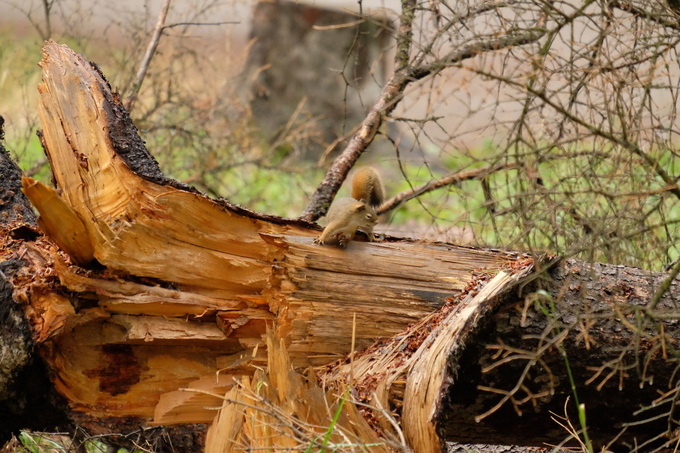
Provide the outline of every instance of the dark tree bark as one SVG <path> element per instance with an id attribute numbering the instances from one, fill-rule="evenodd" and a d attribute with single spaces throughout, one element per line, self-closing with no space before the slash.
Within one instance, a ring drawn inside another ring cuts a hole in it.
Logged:
<path id="1" fill-rule="evenodd" d="M 445 438 L 461 442 L 482 442 L 490 438 L 502 444 L 526 445 L 527 441 L 554 444 L 568 436 L 566 430 L 550 420 L 550 413 L 565 417 L 565 409 L 575 426 L 578 419 L 564 359 L 558 346 L 562 346 L 569 362 L 579 400 L 586 406 L 589 435 L 598 450 L 614 438 L 627 422 L 631 424 L 618 439 L 618 444 L 637 445 L 672 428 L 672 402 L 668 400 L 651 408 L 652 404 L 661 394 L 678 391 L 676 372 L 679 361 L 676 320 L 656 320 L 676 316 L 679 293 L 676 282 L 654 312 L 644 312 L 655 290 L 669 275 L 634 268 L 564 259 L 530 285 L 508 294 L 498 311 L 483 327 L 458 361 L 450 366 L 455 372 L 454 384 L 447 391 L 447 402 L 440 415 Z M 530 398 L 515 409 L 510 401 L 479 423 L 476 418 L 495 406 L 504 396 L 482 388 L 510 391 L 520 382 L 527 389 L 518 391 L 514 399 Z M 554 315 L 546 316 L 532 302 L 525 307 L 525 300 L 539 290 L 544 290 L 549 297 L 541 297 L 542 306 L 549 307 L 554 302 Z M 649 409 L 636 414 L 637 409 L 645 406 Z M 529 366 L 531 360 L 541 361 Z M 650 451 L 650 445 L 640 451 Z M 494 364 L 499 365 L 483 372 Z"/>
<path id="2" fill-rule="evenodd" d="M 36 218 L 30 203 L 21 192 L 21 183 L 22 173 L 20 169 L 10 156 L 8 152 L 4 147 L 1 142 L 4 138 L 4 118 L 0 115 L 0 224 L 7 224 L 16 220 L 21 220 L 29 224 L 36 225 Z"/>
<path id="3" fill-rule="evenodd" d="M 64 402 L 59 400 L 50 381 L 49 373 L 42 360 L 36 351 L 29 324 L 21 305 L 13 299 L 14 286 L 9 282 L 21 274 L 26 264 L 24 259 L 0 254 L 0 444 L 4 444 L 10 436 L 21 428 L 37 430 L 55 430 L 69 425 Z M 35 217 L 31 205 L 21 191 L 21 171 L 0 142 L 0 244 L 5 253 L 10 242 L 32 241 L 41 234 L 35 227 Z M 2 140 L 4 119 L 0 115 L 0 140 Z"/>

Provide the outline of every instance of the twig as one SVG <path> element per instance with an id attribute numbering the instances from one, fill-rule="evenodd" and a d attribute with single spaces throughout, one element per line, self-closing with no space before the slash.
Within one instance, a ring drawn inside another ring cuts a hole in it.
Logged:
<path id="1" fill-rule="evenodd" d="M 452 173 L 442 178 L 435 180 L 431 180 L 426 183 L 396 195 L 385 201 L 379 210 L 379 214 L 394 209 L 401 204 L 409 200 L 436 189 L 468 180 L 484 178 L 488 175 L 497 171 L 514 169 L 520 166 L 515 162 L 508 162 L 510 163 L 492 165 L 487 167 L 476 169 Z"/>
<path id="2" fill-rule="evenodd" d="M 180 26 L 189 26 L 193 25 L 200 26 L 210 26 L 229 25 L 234 24 L 232 25 L 240 24 L 240 21 L 226 21 L 222 22 L 180 22 L 162 26 L 163 30 Z"/>
<path id="3" fill-rule="evenodd" d="M 350 355 L 350 386 L 355 386 L 354 363 L 355 350 L 356 330 L 356 312 L 353 313 L 352 331 Z"/>
<path id="4" fill-rule="evenodd" d="M 652 298 L 645 309 L 649 310 L 653 310 L 658 304 L 666 293 L 670 289 L 671 285 L 680 271 L 680 260 L 678 260 L 673 266 L 668 276 L 661 284 L 657 289 Z"/>
<path id="5" fill-rule="evenodd" d="M 45 33 L 44 40 L 49 39 L 52 33 L 51 20 L 51 9 L 55 1 L 43 0 L 43 6 L 45 17 Z"/>
<path id="6" fill-rule="evenodd" d="M 399 439 L 401 446 L 406 452 L 408 448 L 408 444 L 407 444 L 404 436 L 403 431 L 393 416 L 385 410 L 380 401 L 380 399 L 375 391 L 373 393 L 373 400 L 376 404 L 376 407 L 371 409 L 378 409 L 385 419 L 388 420 L 399 437 Z"/>
<path id="7" fill-rule="evenodd" d="M 395 57 L 395 64 L 398 69 L 403 69 L 409 66 L 409 59 L 412 42 L 413 29 L 412 25 L 414 20 L 417 3 L 415 0 L 402 0 L 402 11 L 400 19 L 399 33 L 397 39 L 397 51 Z"/>
<path id="8" fill-rule="evenodd" d="M 365 17 L 357 20 L 350 22 L 342 24 L 330 25 L 323 26 L 319 25 L 314 25 L 312 28 L 319 31 L 333 30 L 354 27 L 362 24 L 366 21 Z"/>
<path id="9" fill-rule="evenodd" d="M 164 24 L 171 4 L 171 0 L 164 0 L 163 4 L 159 13 L 158 19 L 152 36 L 141 64 L 131 88 L 130 93 L 125 104 L 126 109 L 130 112 L 132 111 L 148 69 L 151 60 L 158 46 L 161 35 L 164 29 Z"/>
<path id="10" fill-rule="evenodd" d="M 32 177 L 42 169 L 48 162 L 48 161 L 47 157 L 42 157 L 36 161 L 31 167 L 31 168 L 25 171 L 24 174 L 29 177 Z"/>
<path id="11" fill-rule="evenodd" d="M 637 143 L 620 137 L 614 133 L 589 123 L 578 115 L 567 111 L 551 94 L 539 89 L 536 89 L 505 77 L 494 75 L 487 71 L 471 68 L 469 71 L 501 81 L 509 85 L 520 88 L 536 97 L 574 123 L 585 128 L 593 134 L 603 138 L 627 150 L 641 158 L 649 168 L 653 170 L 664 182 L 668 187 L 667 191 L 671 193 L 680 200 L 680 187 L 678 187 L 673 177 L 647 153 L 643 151 Z"/>

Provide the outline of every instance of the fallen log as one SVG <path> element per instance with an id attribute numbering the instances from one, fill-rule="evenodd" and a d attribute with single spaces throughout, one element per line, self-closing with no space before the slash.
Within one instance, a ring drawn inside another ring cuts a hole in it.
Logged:
<path id="1" fill-rule="evenodd" d="M 532 445 L 558 443 L 569 434 L 550 419 L 549 411 L 562 414 L 567 396 L 580 395 L 591 413 L 601 414 L 606 423 L 590 422 L 600 446 L 617 436 L 618 443 L 641 443 L 665 433 L 670 437 L 677 342 L 672 320 L 677 286 L 653 309 L 645 305 L 664 275 L 612 267 L 534 257 L 523 253 L 439 244 L 425 244 L 389 239 L 381 243 L 352 242 L 345 250 L 314 245 L 317 225 L 252 212 L 223 200 L 213 200 L 184 185 L 164 177 L 99 70 L 66 47 L 48 41 L 44 49 L 39 107 L 44 143 L 58 192 L 26 177 L 23 189 L 40 214 L 40 225 L 50 238 L 13 238 L 17 224 L 4 228 L 3 254 L 27 259 L 22 273 L 12 276 L 13 299 L 23 305 L 41 356 L 49 366 L 54 387 L 66 399 L 75 421 L 98 432 L 121 432 L 133 425 L 212 423 L 218 406 L 228 406 L 220 399 L 268 364 L 267 330 L 282 343 L 294 369 L 313 367 L 328 388 L 352 388 L 352 401 L 377 433 L 403 439 L 416 451 L 439 451 L 444 440 Z M 650 405 L 660 392 L 666 397 L 650 412 L 634 413 L 642 405 Z M 649 420 L 641 429 L 619 424 Z M 619 387 L 636 389 L 619 398 Z M 621 417 L 613 424 L 612 406 Z M 233 421 L 237 415 L 220 416 Z"/>
<path id="2" fill-rule="evenodd" d="M 179 390 L 223 370 L 238 374 L 254 364 L 264 364 L 265 355 L 263 338 L 267 325 L 275 325 L 277 337 L 284 338 L 294 366 L 323 365 L 348 354 L 352 340 L 352 327 L 356 313 L 355 348 L 364 348 L 380 337 L 391 336 L 439 307 L 465 287 L 476 269 L 497 270 L 517 256 L 496 251 L 441 245 L 353 243 L 345 250 L 312 244 L 319 228 L 312 224 L 257 214 L 224 201 L 213 201 L 190 188 L 164 178 L 141 142 L 127 115 L 97 69 L 64 46 L 47 43 L 41 64 L 44 74 L 39 105 L 44 144 L 60 194 L 26 177 L 23 190 L 39 211 L 44 231 L 53 231 L 55 241 L 77 267 L 55 252 L 41 251 L 42 264 L 59 278 L 59 292 L 35 282 L 25 299 L 33 309 L 32 323 L 48 363 L 53 364 L 57 389 L 69 399 L 72 409 L 96 417 L 154 417 L 158 423 L 210 422 L 215 413 L 202 409 L 173 411 L 175 398 L 187 407 Z M 212 382 L 214 389 L 224 390 L 224 384 Z"/>

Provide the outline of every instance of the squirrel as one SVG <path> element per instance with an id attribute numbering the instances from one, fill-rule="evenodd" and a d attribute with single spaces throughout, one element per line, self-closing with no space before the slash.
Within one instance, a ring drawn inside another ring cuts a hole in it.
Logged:
<path id="1" fill-rule="evenodd" d="M 327 214 L 328 224 L 318 239 L 314 242 L 323 245 L 331 241 L 344 248 L 355 236 L 357 229 L 360 229 L 366 233 L 370 241 L 376 241 L 373 231 L 374 226 L 378 223 L 377 208 L 383 203 L 385 195 L 381 179 L 376 170 L 370 167 L 364 167 L 355 173 L 352 183 L 352 196 L 338 199 L 332 204 Z"/>

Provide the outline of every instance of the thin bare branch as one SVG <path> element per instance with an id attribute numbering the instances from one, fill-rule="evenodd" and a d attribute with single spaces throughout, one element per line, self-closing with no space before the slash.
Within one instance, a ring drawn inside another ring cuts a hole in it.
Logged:
<path id="1" fill-rule="evenodd" d="M 156 25 L 147 49 L 137 72 L 126 101 L 125 106 L 128 112 L 132 112 L 143 82 L 149 67 L 151 61 L 157 49 L 171 3 L 171 0 L 164 0 L 160 10 Z"/>
<path id="2" fill-rule="evenodd" d="M 424 184 L 398 194 L 385 201 L 378 211 L 382 213 L 395 209 L 400 205 L 412 199 L 434 190 L 468 180 L 483 178 L 495 172 L 508 170 L 518 168 L 518 164 L 513 161 L 508 163 L 498 164 L 476 169 L 457 172 L 452 173 L 442 178 L 435 180 L 431 180 Z"/>

